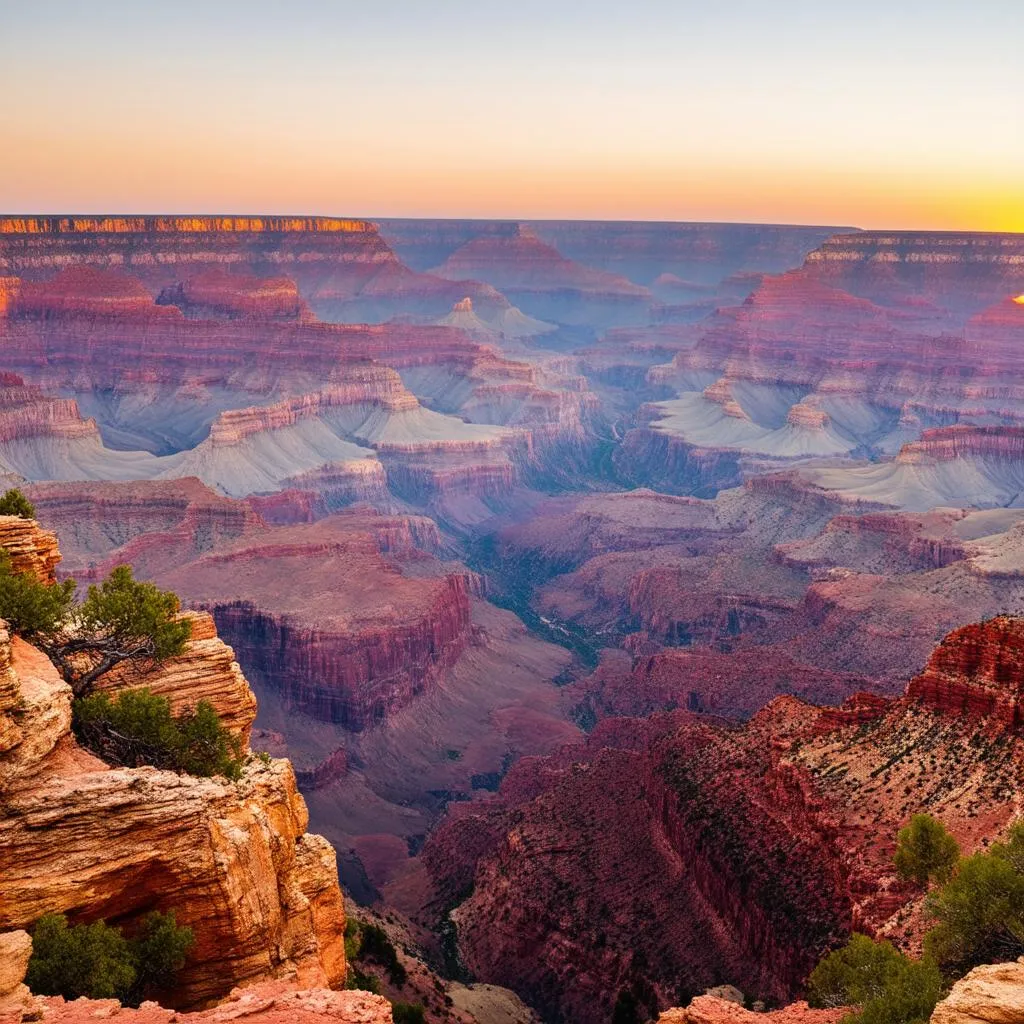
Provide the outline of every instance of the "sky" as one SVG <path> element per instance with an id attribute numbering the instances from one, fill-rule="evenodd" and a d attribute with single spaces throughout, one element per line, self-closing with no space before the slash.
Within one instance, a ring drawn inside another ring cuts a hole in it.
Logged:
<path id="1" fill-rule="evenodd" d="M 0 212 L 301 213 L 371 217 L 410 216 L 746 221 L 899 228 L 1024 231 L 1024 6 L 1013 0 L 347 0 L 0 0 Z"/>

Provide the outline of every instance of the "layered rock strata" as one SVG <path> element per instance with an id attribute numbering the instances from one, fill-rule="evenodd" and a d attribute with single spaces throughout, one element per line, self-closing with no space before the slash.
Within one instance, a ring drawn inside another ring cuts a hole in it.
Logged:
<path id="1" fill-rule="evenodd" d="M 0 930 L 27 929 L 45 912 L 67 913 L 74 921 L 112 920 L 130 927 L 152 910 L 175 910 L 179 923 L 192 928 L 197 942 L 181 975 L 177 997 L 186 1007 L 210 1002 L 238 983 L 276 977 L 291 978 L 307 986 L 332 986 L 344 979 L 344 914 L 333 849 L 321 837 L 305 833 L 308 816 L 289 762 L 247 759 L 240 782 L 199 778 L 151 768 L 110 768 L 77 746 L 71 734 L 71 693 L 50 662 L 31 645 L 0 635 L 0 844 L 6 853 L 0 866 Z M 254 710 L 253 696 L 208 622 L 200 617 L 196 636 L 182 656 L 132 680 L 133 685 L 163 687 L 180 706 L 208 697 L 243 739 Z"/>
<path id="2" fill-rule="evenodd" d="M 1021 740 L 1003 708 L 1015 700 L 1024 669 L 1014 656 L 1024 625 L 1015 619 L 990 622 L 949 635 L 903 698 L 888 702 L 857 696 L 837 714 L 788 697 L 777 698 L 740 730 L 684 714 L 601 721 L 585 744 L 515 765 L 494 800 L 457 808 L 429 840 L 423 858 L 446 898 L 462 901 L 454 913 L 462 956 L 471 968 L 515 989 L 546 1012 L 582 1015 L 595 1003 L 610 1008 L 624 989 L 664 1007 L 728 979 L 755 995 L 781 1000 L 793 997 L 820 956 L 852 929 L 892 938 L 914 950 L 923 929 L 918 889 L 896 878 L 892 864 L 896 832 L 914 812 L 927 811 L 941 820 L 969 854 L 998 835 L 1017 817 Z M 937 673 L 957 673 L 957 692 L 931 684 Z M 615 933 L 600 930 L 606 920 L 616 921 Z"/>

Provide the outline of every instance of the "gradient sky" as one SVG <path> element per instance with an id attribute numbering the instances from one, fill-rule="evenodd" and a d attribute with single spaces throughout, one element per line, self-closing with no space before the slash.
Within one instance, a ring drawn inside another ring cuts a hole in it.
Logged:
<path id="1" fill-rule="evenodd" d="M 776 221 L 886 227 L 1024 230 L 1024 6 L 1014 0 L 321 0 L 0 0 L 0 210 L 11 212 L 260 212 L 387 216 L 501 216 Z"/>

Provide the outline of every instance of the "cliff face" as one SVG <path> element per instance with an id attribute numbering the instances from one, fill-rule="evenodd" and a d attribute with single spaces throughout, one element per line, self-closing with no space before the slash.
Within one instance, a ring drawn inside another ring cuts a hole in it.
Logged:
<path id="1" fill-rule="evenodd" d="M 366 221 L 323 218 L 244 217 L 11 217 L 0 219 L 0 274 L 36 280 L 63 269 L 124 271 L 142 281 L 153 297 L 165 291 L 165 301 L 180 302 L 191 312 L 210 307 L 235 314 L 256 311 L 277 315 L 298 310 L 298 305 L 269 281 L 284 275 L 294 281 L 302 298 L 333 317 L 343 313 L 349 320 L 365 319 L 365 313 L 384 320 L 396 311 L 443 312 L 466 293 L 489 309 L 508 305 L 495 291 L 471 281 L 458 286 L 405 268 L 382 239 L 374 225 Z M 231 287 L 232 296 L 225 303 L 224 273 L 263 278 L 258 297 L 242 280 Z"/>
<path id="2" fill-rule="evenodd" d="M 36 521 L 14 516 L 0 516 L 0 546 L 10 558 L 12 571 L 17 574 L 30 573 L 44 583 L 54 583 L 56 578 L 55 570 L 60 558 L 56 534 L 42 529 Z"/>
<path id="3" fill-rule="evenodd" d="M 0 635 L 0 844 L 6 853 L 0 866 L 0 930 L 28 928 L 45 912 L 64 912 L 77 922 L 106 918 L 129 926 L 153 909 L 176 911 L 179 923 L 192 927 L 197 943 L 180 977 L 181 1004 L 194 1006 L 224 995 L 236 983 L 274 977 L 291 978 L 307 986 L 331 986 L 344 978 L 344 915 L 333 850 L 324 839 L 306 833 L 307 814 L 289 762 L 249 760 L 240 783 L 192 777 L 150 768 L 112 769 L 77 747 L 70 733 L 71 693 L 48 660 L 30 645 Z M 209 698 L 240 737 L 246 738 L 255 707 L 252 694 L 208 620 L 200 617 L 186 653 L 149 673 L 136 673 L 130 684 L 165 691 L 180 706 Z M 108 681 L 114 687 L 129 683 L 125 677 Z"/>
<path id="4" fill-rule="evenodd" d="M 840 711 L 821 710 L 791 697 L 777 698 L 740 729 L 678 713 L 640 720 L 610 719 L 600 722 L 584 744 L 516 764 L 492 801 L 457 808 L 429 839 L 423 857 L 443 896 L 463 900 L 454 913 L 462 955 L 469 966 L 518 990 L 548 1012 L 581 1017 L 595 1004 L 610 1008 L 622 989 L 656 994 L 659 1006 L 685 1002 L 687 996 L 729 978 L 746 992 L 781 1000 L 794 996 L 821 955 L 853 928 L 915 946 L 923 929 L 917 890 L 895 877 L 892 862 L 896 832 L 913 813 L 924 810 L 938 817 L 970 853 L 1013 822 L 1020 793 L 1016 767 L 1021 743 L 1005 712 L 1017 700 L 1019 620 L 997 620 L 955 632 L 939 646 L 928 669 L 895 701 L 858 693 Z M 960 689 L 934 684 L 955 674 Z M 599 929 L 614 919 L 614 935 Z"/>
<path id="5" fill-rule="evenodd" d="M 903 443 L 916 439 L 924 429 L 958 423 L 1020 423 L 1024 415 L 1024 392 L 1020 387 L 1020 346 L 1024 317 L 1012 297 L 1024 289 L 1024 246 L 1017 235 L 859 234 L 833 237 L 808 255 L 802 268 L 764 277 L 740 305 L 723 304 L 693 329 L 693 339 L 672 357 L 671 363 L 649 369 L 648 384 L 675 389 L 677 398 L 652 405 L 653 431 L 669 434 L 684 454 L 677 456 L 677 483 L 690 486 L 685 452 L 732 454 L 742 472 L 755 473 L 760 467 L 741 463 L 752 456 L 774 463 L 820 455 L 895 454 Z M 657 443 L 650 433 L 627 439 L 639 452 Z M 732 406 L 724 410 L 707 384 L 732 394 Z M 729 487 L 737 478 L 726 470 L 708 482 Z"/>
<path id="6" fill-rule="evenodd" d="M 212 617 L 206 613 L 186 610 L 179 617 L 189 620 L 191 627 L 191 637 L 183 653 L 146 670 L 143 675 L 124 663 L 99 679 L 99 688 L 114 693 L 140 685 L 140 677 L 152 692 L 167 697 L 176 713 L 205 699 L 213 706 L 222 722 L 247 748 L 252 725 L 256 715 L 256 700 L 234 657 L 234 652 L 219 637 Z"/>
<path id="7" fill-rule="evenodd" d="M 452 571 L 433 578 L 405 575 L 386 561 L 384 555 L 401 557 L 436 539 L 419 519 L 355 514 L 327 518 L 316 524 L 262 531 L 158 578 L 160 583 L 211 611 L 219 630 L 229 639 L 248 670 L 280 692 L 290 706 L 357 731 L 385 720 L 419 693 L 435 685 L 470 641 L 469 588 L 464 574 Z"/>
<path id="8" fill-rule="evenodd" d="M 1001 616 L 984 623 L 969 625 L 951 633 L 931 657 L 923 672 L 912 681 L 908 690 L 908 696 L 944 712 L 977 720 L 985 720 L 1015 731 L 1024 729 L 1024 623 L 1018 618 Z"/>

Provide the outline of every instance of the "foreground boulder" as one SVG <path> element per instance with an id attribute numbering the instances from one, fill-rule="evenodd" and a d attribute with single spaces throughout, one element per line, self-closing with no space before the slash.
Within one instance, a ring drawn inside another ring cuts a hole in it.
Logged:
<path id="1" fill-rule="evenodd" d="M 1015 962 L 979 966 L 955 984 L 947 998 L 938 1004 L 931 1018 L 932 1024 L 1022 1024 L 1024 1020 L 1024 958 Z"/>

